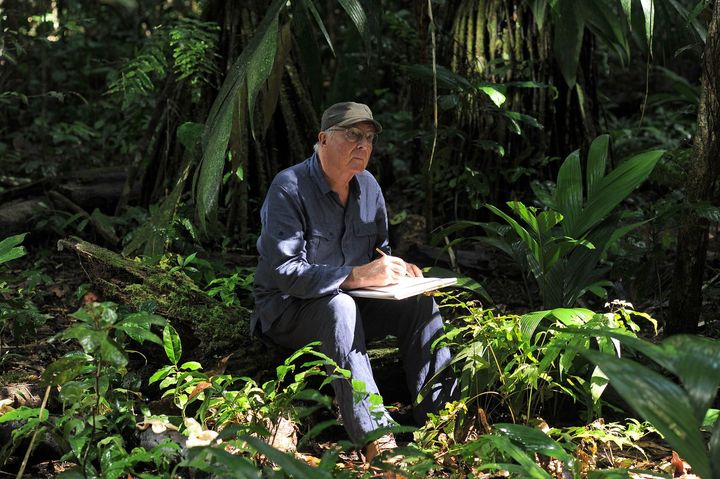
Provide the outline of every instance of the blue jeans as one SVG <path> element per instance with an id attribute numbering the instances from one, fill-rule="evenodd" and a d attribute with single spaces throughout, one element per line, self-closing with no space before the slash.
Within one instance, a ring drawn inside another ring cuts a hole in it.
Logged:
<path id="1" fill-rule="evenodd" d="M 397 336 L 408 387 L 413 398 L 451 359 L 449 350 L 443 347 L 432 352 L 432 343 L 443 334 L 443 325 L 437 305 L 431 297 L 418 296 L 399 301 L 357 298 L 342 293 L 308 300 L 297 299 L 272 325 L 265 335 L 279 346 L 295 350 L 313 341 L 321 341 L 319 350 L 330 357 L 342 368 L 349 370 L 353 379 L 364 382 L 367 394 L 354 394 L 350 380 L 338 379 L 332 383 L 346 431 L 353 442 L 360 445 L 364 435 L 378 428 L 393 424 L 384 406 L 371 408 L 369 393 L 379 393 L 367 353 L 365 341 L 384 338 L 389 335 Z M 432 384 L 426 391 L 423 400 L 412 412 L 418 424 L 424 423 L 427 413 L 439 411 L 456 393 L 456 381 L 449 367 Z"/>

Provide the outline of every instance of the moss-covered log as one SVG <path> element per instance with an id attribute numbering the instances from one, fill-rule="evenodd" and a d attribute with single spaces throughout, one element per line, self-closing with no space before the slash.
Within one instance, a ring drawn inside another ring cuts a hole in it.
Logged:
<path id="1" fill-rule="evenodd" d="M 76 238 L 69 238 L 58 241 L 58 249 L 69 248 L 77 253 L 85 271 L 92 282 L 106 299 L 135 308 L 151 306 L 155 313 L 161 315 L 170 321 L 180 334 L 185 348 L 196 360 L 235 353 L 232 361 L 233 371 L 252 375 L 278 359 L 273 354 L 269 354 L 265 345 L 251 337 L 249 333 L 249 319 L 251 312 L 244 308 L 226 306 L 203 292 L 183 272 L 171 272 L 126 258 L 117 253 Z"/>

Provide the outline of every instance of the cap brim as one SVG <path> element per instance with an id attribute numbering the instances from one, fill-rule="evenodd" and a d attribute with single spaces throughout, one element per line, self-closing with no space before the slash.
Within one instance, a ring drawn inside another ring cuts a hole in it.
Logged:
<path id="1" fill-rule="evenodd" d="M 333 126 L 338 126 L 343 127 L 352 125 L 363 122 L 369 122 L 373 124 L 376 130 L 376 133 L 380 133 L 382 131 L 382 127 L 380 123 L 373 119 L 364 116 L 358 117 L 348 118 L 338 123 Z"/>

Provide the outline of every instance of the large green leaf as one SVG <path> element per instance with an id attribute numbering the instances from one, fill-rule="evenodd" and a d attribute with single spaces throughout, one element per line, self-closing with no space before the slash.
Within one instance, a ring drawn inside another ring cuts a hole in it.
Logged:
<path id="1" fill-rule="evenodd" d="M 526 426 L 515 424 L 500 423 L 493 425 L 496 431 L 506 436 L 515 443 L 520 444 L 525 451 L 534 453 L 538 453 L 561 460 L 567 465 L 572 466 L 574 459 L 571 455 L 567 453 L 563 447 L 540 430 Z"/>
<path id="2" fill-rule="evenodd" d="M 697 425 L 688 394 L 676 384 L 659 374 L 629 359 L 620 359 L 610 355 L 589 350 L 578 351 L 601 368 L 617 391 L 643 419 L 648 421 L 663 435 L 665 439 L 691 466 L 695 474 L 701 477 L 710 477 L 710 463 L 704 442 Z"/>
<path id="3" fill-rule="evenodd" d="M 582 43 L 584 28 L 584 20 L 577 10 L 576 0 L 557 0 L 552 10 L 554 19 L 555 30 L 553 42 L 553 50 L 562 74 L 567 84 L 571 87 L 575 86 L 577 70 Z"/>
<path id="4" fill-rule="evenodd" d="M 167 323 L 163 330 L 163 343 L 164 349 L 168 358 L 173 364 L 177 365 L 182 355 L 182 346 L 179 335 L 173 326 Z"/>
<path id="5" fill-rule="evenodd" d="M 578 238 L 581 236 L 575 234 L 576 230 L 575 226 L 582 212 L 583 198 L 583 184 L 581 172 L 579 152 L 577 149 L 567 157 L 559 169 L 554 199 L 554 203 L 557 209 L 563 216 L 563 230 L 567 236 Z"/>
<path id="6" fill-rule="evenodd" d="M 632 25 L 632 0 L 620 0 L 628 25 Z"/>
<path id="7" fill-rule="evenodd" d="M 210 110 L 203 139 L 203 157 L 197 174 L 195 194 L 198 216 L 202 225 L 206 227 L 206 218 L 212 215 L 217 207 L 218 197 L 225 161 L 225 156 L 230 133 L 233 108 L 238 94 L 246 83 L 249 71 L 269 72 L 273 62 L 263 55 L 270 55 L 274 59 L 275 51 L 270 52 L 272 45 L 277 45 L 278 27 L 278 16 L 280 11 L 286 4 L 286 0 L 273 0 L 251 41 L 231 67 L 221 89 Z M 253 73 L 252 78 L 253 88 L 266 79 Z M 252 111 L 254 105 L 248 102 L 248 108 Z M 252 91 L 248 84 L 248 92 Z"/>
<path id="8" fill-rule="evenodd" d="M 600 279 L 598 265 L 607 248 L 613 241 L 642 223 L 627 225 L 617 228 L 617 215 L 612 215 L 591 229 L 585 238 L 593 244 L 596 248 L 576 248 L 567 256 L 566 261 L 568 268 L 567 283 L 569 287 L 566 293 L 566 306 L 572 306 L 588 286 L 594 283 Z"/>
<path id="9" fill-rule="evenodd" d="M 583 1 L 577 2 L 577 6 L 583 17 L 589 29 L 617 52 L 618 56 L 623 62 L 629 60 L 630 54 L 630 49 L 625 27 L 627 24 L 622 17 L 617 15 L 617 4 L 616 0 L 595 0 L 591 1 Z"/>
<path id="10" fill-rule="evenodd" d="M 538 275 L 542 274 L 540 256 L 540 248 L 536 239 L 514 219 L 494 206 L 488 204 L 485 206 L 494 213 L 504 219 L 513 229 L 520 238 L 530 255 L 529 259 L 531 258 L 535 260 L 531 265 L 534 274 Z"/>
<path id="11" fill-rule="evenodd" d="M 662 342 L 663 355 L 656 360 L 678 377 L 691 398 L 691 404 L 694 409 L 698 426 L 702 423 L 707 411 L 717 396 L 718 388 L 720 384 L 720 340 L 697 336 L 683 335 L 676 335 L 668 338 Z M 655 359 L 651 354 L 651 358 Z"/>
<path id="12" fill-rule="evenodd" d="M 544 310 L 542 311 L 536 311 L 525 314 L 520 318 L 520 330 L 523 336 L 528 341 L 531 339 L 537 328 L 542 321 L 542 320 L 551 315 L 551 310 Z"/>
<path id="13" fill-rule="evenodd" d="M 45 370 L 42 374 L 42 379 L 45 384 L 55 386 L 60 386 L 72 380 L 78 376 L 88 371 L 91 367 L 91 362 L 89 357 L 84 355 L 75 355 L 62 357 L 47 366 Z"/>
<path id="14" fill-rule="evenodd" d="M 609 135 L 601 135 L 594 140 L 590 146 L 588 154 L 586 175 L 587 191 L 587 197 L 588 199 L 593 197 L 598 185 L 605 174 L 608 153 L 609 139 Z"/>
<path id="15" fill-rule="evenodd" d="M 275 57 L 278 47 L 278 17 L 276 15 L 268 30 L 268 34 L 262 36 L 259 44 L 255 50 L 250 52 L 248 64 L 246 83 L 247 87 L 247 98 L 248 116 L 250 123 L 251 130 L 255 137 L 254 126 L 254 107 L 257 94 L 272 71 L 275 61 Z"/>
<path id="16" fill-rule="evenodd" d="M 540 240 L 540 230 L 538 222 L 533 210 L 522 203 L 518 201 L 509 201 L 507 204 L 513 212 L 529 226 L 531 231 L 536 239 Z"/>
<path id="17" fill-rule="evenodd" d="M 566 231 L 569 236 L 577 238 L 583 236 L 588 230 L 601 221 L 623 200 L 648 177 L 663 154 L 664 150 L 654 150 L 639 154 L 625 161 L 606 176 L 598 183 L 593 197 L 589 198 L 581 216 L 575 225 L 573 231 Z"/>
<path id="18" fill-rule="evenodd" d="M 261 472 L 251 461 L 244 457 L 232 454 L 219 447 L 198 447 L 189 449 L 188 456 L 180 465 L 190 468 L 190 470 L 197 469 L 209 473 L 213 476 L 218 477 L 238 479 L 259 479 L 261 476 Z"/>

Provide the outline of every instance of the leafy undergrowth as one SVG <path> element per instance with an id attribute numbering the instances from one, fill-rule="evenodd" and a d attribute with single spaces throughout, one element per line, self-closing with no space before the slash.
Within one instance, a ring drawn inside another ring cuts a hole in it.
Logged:
<path id="1" fill-rule="evenodd" d="M 717 478 L 717 396 L 718 366 L 706 358 L 718 357 L 717 342 L 703 338 L 672 338 L 656 344 L 635 337 L 640 330 L 653 331 L 653 318 L 615 302 L 605 313 L 565 308 L 517 315 L 485 308 L 460 291 L 443 297 L 443 307 L 451 321 L 445 341 L 455 352 L 453 366 L 459 377 L 462 399 L 432 417 L 420 428 L 407 426 L 411 403 L 405 391 L 391 388 L 385 398 L 399 424 L 394 429 L 400 448 L 365 465 L 359 450 L 348 442 L 337 420 L 328 385 L 332 379 L 346 380 L 348 374 L 310 346 L 278 361 L 278 368 L 251 379 L 233 371 L 227 360 L 205 365 L 184 356 L 179 336 L 164 319 L 147 311 L 133 311 L 99 299 L 83 281 L 73 256 L 50 254 L 15 260 L 3 280 L 0 424 L 0 467 L 3 473 L 33 477 L 375 477 L 384 471 L 399 471 L 406 477 L 641 477 L 699 475 Z M 384 354 L 376 364 L 382 392 L 398 380 L 395 362 L 383 363 Z M 162 355 L 165 364 L 149 364 L 145 358 Z M 353 384 L 358 393 L 363 393 L 363 384 Z M 23 460 L 28 450 L 33 451 L 26 465 Z M 666 378 L 679 377 L 680 386 Z"/>

